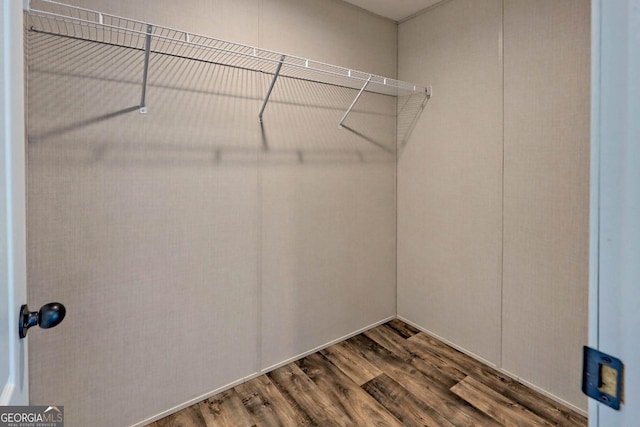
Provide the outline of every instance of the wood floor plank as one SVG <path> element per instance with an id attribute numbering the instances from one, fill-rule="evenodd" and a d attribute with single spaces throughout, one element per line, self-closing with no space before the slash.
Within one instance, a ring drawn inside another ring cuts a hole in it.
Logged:
<path id="1" fill-rule="evenodd" d="M 256 426 L 309 426 L 313 423 L 301 412 L 296 411 L 287 401 L 277 388 L 265 374 L 246 383 L 239 385 L 235 388 L 245 407 L 251 416 Z"/>
<path id="2" fill-rule="evenodd" d="M 218 394 L 198 404 L 200 410 L 205 421 L 207 427 L 252 427 L 254 424 L 250 416 L 244 406 L 242 401 L 235 390 L 231 389 Z"/>
<path id="3" fill-rule="evenodd" d="M 192 405 L 174 414 L 157 421 L 156 424 L 159 427 L 202 427 L 206 426 L 206 423 L 198 405 Z"/>
<path id="4" fill-rule="evenodd" d="M 329 398 L 340 411 L 348 416 L 353 426 L 372 426 L 403 427 L 403 424 L 381 405 L 328 360 L 319 354 L 315 353 L 298 361 L 298 365 L 302 370 L 318 387 L 323 394 Z"/>
<path id="5" fill-rule="evenodd" d="M 468 375 L 485 366 L 480 362 L 449 346 L 423 332 L 421 332 L 407 339 L 409 341 L 415 343 L 424 351 L 432 354 L 446 361 Z"/>
<path id="6" fill-rule="evenodd" d="M 480 412 L 446 388 L 436 383 L 433 379 L 426 376 L 410 365 L 405 364 L 401 359 L 364 335 L 359 335 L 346 341 L 349 345 L 353 345 L 360 354 L 372 363 L 379 367 L 382 371 L 397 382 L 401 384 L 418 399 L 428 403 L 430 407 L 452 422 L 455 426 L 462 427 L 491 426 L 498 426 L 499 424 L 486 415 Z"/>
<path id="7" fill-rule="evenodd" d="M 455 427 L 450 421 L 418 399 L 403 387 L 391 378 L 385 374 L 382 374 L 363 385 L 363 389 L 366 391 L 406 426 L 452 427 Z"/>
<path id="8" fill-rule="evenodd" d="M 369 330 L 362 334 L 381 345 L 401 358 L 408 361 L 417 356 L 407 347 L 406 343 L 410 343 L 408 340 L 395 333 L 392 329 L 385 325 L 382 325 Z"/>
<path id="9" fill-rule="evenodd" d="M 384 324 L 388 327 L 394 330 L 396 333 L 404 338 L 408 338 L 420 332 L 418 329 L 398 319 L 394 319 Z"/>
<path id="10" fill-rule="evenodd" d="M 551 427 L 553 425 L 534 414 L 523 407 L 474 379 L 470 377 L 468 377 L 451 388 L 453 392 L 506 427 Z"/>
<path id="11" fill-rule="evenodd" d="M 341 343 L 340 343 L 320 351 L 320 353 L 329 360 L 350 378 L 354 382 L 358 385 L 364 384 L 382 373 L 379 369 L 370 363 L 365 359 Z"/>
<path id="12" fill-rule="evenodd" d="M 271 380 L 278 388 L 286 399 L 295 407 L 300 408 L 315 426 L 352 426 L 351 422 L 347 415 L 341 412 L 328 397 L 324 395 L 318 387 L 295 363 L 291 363 L 275 370 L 267 374 Z"/>
<path id="13" fill-rule="evenodd" d="M 526 408 L 535 414 L 549 421 L 552 425 L 560 427 L 587 427 L 588 423 L 587 418 L 573 411 L 564 408 L 562 405 L 507 376 L 489 368 L 488 370 L 483 370 L 472 376 L 487 386 Z"/>
<path id="14" fill-rule="evenodd" d="M 153 427 L 270 426 L 315 426 L 319 427 L 389 425 L 460 427 L 489 427 L 501 425 L 575 427 L 587 427 L 587 420 L 583 416 L 471 357 L 426 334 L 396 320 L 377 327 L 355 337 L 262 376 L 149 425 Z"/>
<path id="15" fill-rule="evenodd" d="M 557 427 L 586 427 L 588 423 L 585 417 L 559 404 L 553 400 L 523 385 L 517 381 L 482 363 L 458 351 L 425 333 L 421 332 L 407 339 L 419 346 L 423 350 L 439 357 L 466 374 L 474 378 L 508 398 L 528 409 L 535 414 L 547 420 Z"/>
<path id="16" fill-rule="evenodd" d="M 449 388 L 466 377 L 467 375 L 448 363 L 442 359 L 434 356 L 427 352 L 421 351 L 420 347 L 409 340 L 400 337 L 385 325 L 377 327 L 366 332 L 363 334 L 411 364 L 426 375 L 436 380 L 445 387 Z"/>

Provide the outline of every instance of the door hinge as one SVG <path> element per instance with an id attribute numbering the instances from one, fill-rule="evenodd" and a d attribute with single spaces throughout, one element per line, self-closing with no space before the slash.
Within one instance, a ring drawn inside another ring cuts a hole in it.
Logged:
<path id="1" fill-rule="evenodd" d="M 621 360 L 612 356 L 586 346 L 584 348 L 582 390 L 586 395 L 618 411 L 623 400 L 623 364 Z"/>

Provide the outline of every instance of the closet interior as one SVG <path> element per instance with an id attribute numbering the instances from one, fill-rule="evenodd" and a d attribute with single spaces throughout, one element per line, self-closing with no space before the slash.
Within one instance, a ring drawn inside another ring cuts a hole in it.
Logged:
<path id="1" fill-rule="evenodd" d="M 589 7 L 586 1 L 447 0 L 398 23 L 337 0 L 233 0 L 174 2 L 71 0 L 66 4 L 48 0 L 32 0 L 25 6 L 28 304 L 62 301 L 68 309 L 65 321 L 51 333 L 30 336 L 31 401 L 63 404 L 71 425 L 142 425 L 397 317 L 583 414 L 587 405 L 579 390 L 581 346 L 586 340 L 588 221 Z"/>

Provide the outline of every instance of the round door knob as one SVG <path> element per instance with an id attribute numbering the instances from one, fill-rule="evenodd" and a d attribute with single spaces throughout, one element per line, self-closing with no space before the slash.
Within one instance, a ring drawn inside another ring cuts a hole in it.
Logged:
<path id="1" fill-rule="evenodd" d="M 28 329 L 38 324 L 41 328 L 46 329 L 54 327 L 61 323 L 66 314 L 66 309 L 63 304 L 56 302 L 52 302 L 42 306 L 38 312 L 30 312 L 27 305 L 22 305 L 19 318 L 19 334 L 20 338 L 25 338 L 27 334 Z"/>

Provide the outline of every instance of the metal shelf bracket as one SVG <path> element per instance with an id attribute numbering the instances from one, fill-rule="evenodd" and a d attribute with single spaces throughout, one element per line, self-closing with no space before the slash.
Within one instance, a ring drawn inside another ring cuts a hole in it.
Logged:
<path id="1" fill-rule="evenodd" d="M 404 137 L 400 143 L 400 147 L 403 148 L 408 142 L 409 137 L 410 137 L 417 122 L 422 112 L 431 98 L 433 93 L 433 90 L 431 84 L 425 88 L 424 93 L 424 98 L 420 105 L 411 122 Z M 400 114 L 407 104 L 405 104 L 401 109 Z"/>
<path id="2" fill-rule="evenodd" d="M 274 75 L 267 93 L 262 105 L 262 106 L 258 115 L 258 120 L 261 125 L 263 122 L 263 114 L 272 92 L 276 82 L 280 74 L 282 66 L 285 60 L 286 55 L 282 55 L 279 62 Z"/>
<path id="3" fill-rule="evenodd" d="M 368 79 L 366 81 L 347 110 L 342 117 L 338 125 L 339 128 L 342 128 L 344 122 L 349 114 L 352 110 L 372 79 L 372 75 L 369 75 Z"/>
<path id="4" fill-rule="evenodd" d="M 147 27 L 145 43 L 145 51 L 144 64 L 143 77 L 141 98 L 139 110 L 141 114 L 147 114 L 146 99 L 146 94 L 148 73 L 149 59 L 150 55 L 151 43 L 151 35 L 154 27 L 150 24 L 148 24 Z"/>

